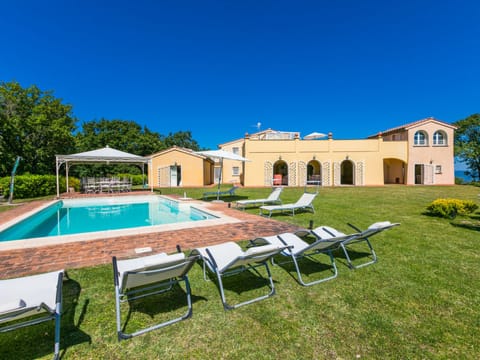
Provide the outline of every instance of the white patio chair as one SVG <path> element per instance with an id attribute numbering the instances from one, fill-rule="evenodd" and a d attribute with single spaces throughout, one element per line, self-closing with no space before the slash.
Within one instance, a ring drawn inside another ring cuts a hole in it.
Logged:
<path id="1" fill-rule="evenodd" d="M 278 203 L 281 204 L 280 195 L 282 193 L 283 189 L 282 187 L 277 187 L 273 189 L 273 190 L 267 198 L 259 199 L 254 199 L 240 200 L 236 202 L 236 207 L 241 209 L 245 209 L 248 205 L 255 205 L 259 204 L 261 205 L 270 204 L 274 204 Z"/>
<path id="2" fill-rule="evenodd" d="M 54 359 L 59 359 L 60 341 L 60 327 L 62 300 L 63 269 L 51 272 L 18 278 L 4 280 L 0 280 L 0 332 L 5 332 L 51 320 L 55 320 L 55 330 Z"/>
<path id="3" fill-rule="evenodd" d="M 265 205 L 260 207 L 260 215 L 264 215 L 264 211 L 268 213 L 269 218 L 274 211 L 280 211 L 282 212 L 287 211 L 291 211 L 293 216 L 295 214 L 295 210 L 308 209 L 312 210 L 313 213 L 315 213 L 315 210 L 313 206 L 313 202 L 317 194 L 311 193 L 303 193 L 297 202 L 293 203 L 277 205 Z"/>
<path id="4" fill-rule="evenodd" d="M 171 255 L 164 253 L 132 259 L 124 260 L 117 260 L 116 257 L 112 257 L 114 276 L 115 293 L 116 305 L 116 316 L 118 340 L 127 339 L 180 321 L 189 318 L 192 314 L 191 290 L 187 274 L 195 262 L 199 258 L 196 256 L 185 257 L 184 253 L 179 253 Z M 184 315 L 132 333 L 127 333 L 122 330 L 121 309 L 121 303 L 128 302 L 143 298 L 149 296 L 163 293 L 172 290 L 173 286 L 183 281 L 185 283 L 187 304 L 188 310 Z"/>
<path id="5" fill-rule="evenodd" d="M 282 255 L 291 258 L 297 274 L 297 281 L 304 286 L 309 286 L 335 278 L 338 274 L 335 260 L 333 256 L 332 251 L 338 248 L 343 241 L 355 238 L 356 234 L 340 236 L 331 236 L 328 238 L 320 239 L 310 244 L 303 240 L 295 234 L 291 233 L 284 233 L 278 235 L 263 237 L 252 240 L 252 244 L 259 244 L 266 243 L 276 245 L 282 245 L 288 247 L 280 253 Z M 329 276 L 308 282 L 304 281 L 300 270 L 299 259 L 306 258 L 316 263 L 320 263 L 312 255 L 325 254 L 329 256 L 330 261 L 333 274 Z"/>
<path id="6" fill-rule="evenodd" d="M 226 242 L 226 243 L 193 249 L 192 255 L 200 255 L 203 262 L 204 279 L 207 281 L 206 268 L 217 276 L 218 284 L 220 292 L 221 300 L 225 310 L 230 310 L 265 299 L 275 294 L 275 289 L 268 264 L 268 260 L 282 251 L 286 247 L 283 245 L 268 245 L 253 247 L 244 252 L 239 245 L 233 242 Z M 256 268 L 261 266 L 265 268 L 268 276 L 270 293 L 232 305 L 228 304 L 226 298 L 222 279 L 223 277 L 240 273 L 244 271 L 253 270 L 258 276 L 263 278 Z"/>
<path id="7" fill-rule="evenodd" d="M 399 223 L 392 223 L 388 221 L 377 222 L 369 226 L 366 230 L 362 231 L 355 226 L 349 223 L 348 225 L 357 231 L 356 236 L 352 238 L 347 238 L 341 242 L 340 246 L 343 251 L 349 267 L 353 269 L 357 269 L 377 262 L 377 256 L 369 239 L 370 237 L 390 228 L 400 225 Z M 348 246 L 365 241 L 368 247 L 371 260 L 355 265 L 351 259 L 351 255 L 348 250 Z M 316 238 L 321 239 L 327 238 L 329 236 L 349 236 L 329 226 L 320 226 L 310 231 Z"/>

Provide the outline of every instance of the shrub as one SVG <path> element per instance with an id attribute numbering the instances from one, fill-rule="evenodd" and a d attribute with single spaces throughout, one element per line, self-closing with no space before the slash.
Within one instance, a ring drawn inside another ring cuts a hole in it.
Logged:
<path id="1" fill-rule="evenodd" d="M 56 176 L 52 175 L 20 175 L 15 177 L 14 190 L 14 198 L 19 199 L 33 198 L 51 195 L 56 195 Z M 0 190 L 1 188 L 6 199 L 9 195 L 10 190 L 9 186 L 11 177 L 0 178 Z M 74 187 L 76 191 L 80 191 L 80 182 L 77 178 L 69 177 L 69 187 Z M 66 188 L 65 177 L 59 177 L 60 192 L 65 192 Z"/>
<path id="2" fill-rule="evenodd" d="M 454 218 L 458 215 L 466 215 L 475 211 L 479 207 L 472 201 L 456 199 L 446 199 L 437 199 L 430 204 L 427 209 L 430 215 L 446 218 Z"/>

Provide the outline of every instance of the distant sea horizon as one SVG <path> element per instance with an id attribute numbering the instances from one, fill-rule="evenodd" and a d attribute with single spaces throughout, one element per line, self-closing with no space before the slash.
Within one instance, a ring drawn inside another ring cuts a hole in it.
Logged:
<path id="1" fill-rule="evenodd" d="M 455 178 L 459 178 L 463 179 L 464 182 L 471 182 L 473 179 L 465 174 L 465 171 L 468 171 L 466 170 L 455 170 Z"/>

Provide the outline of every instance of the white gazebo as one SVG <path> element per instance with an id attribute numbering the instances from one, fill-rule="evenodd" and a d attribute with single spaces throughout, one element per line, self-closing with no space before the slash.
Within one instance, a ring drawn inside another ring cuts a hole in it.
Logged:
<path id="1" fill-rule="evenodd" d="M 151 160 L 147 157 L 143 157 L 118 150 L 106 146 L 105 148 L 74 154 L 66 155 L 56 155 L 56 173 L 57 197 L 60 197 L 59 188 L 59 170 L 62 164 L 65 164 L 66 168 L 66 188 L 68 192 L 68 175 L 70 166 L 76 164 L 83 164 L 104 163 L 108 164 L 113 163 L 127 163 L 135 165 L 141 165 L 143 176 L 145 172 L 144 167 L 145 163 L 148 165 Z M 151 185 L 151 191 L 153 191 L 153 182 Z"/>

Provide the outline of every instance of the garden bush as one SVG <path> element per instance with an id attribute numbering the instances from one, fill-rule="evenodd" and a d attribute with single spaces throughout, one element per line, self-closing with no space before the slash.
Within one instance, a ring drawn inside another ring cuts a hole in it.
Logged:
<path id="1" fill-rule="evenodd" d="M 47 196 L 56 194 L 56 176 L 52 175 L 21 175 L 15 176 L 14 191 L 14 199 L 23 199 Z M 0 178 L 0 190 L 6 199 L 9 195 L 10 190 L 9 186 L 11 177 Z M 74 187 L 76 192 L 80 190 L 80 182 L 77 178 L 69 177 L 69 187 Z M 60 192 L 65 192 L 66 188 L 65 177 L 59 177 Z"/>
<path id="2" fill-rule="evenodd" d="M 464 200 L 448 198 L 443 199 L 441 198 L 433 201 L 427 208 L 428 213 L 431 215 L 445 218 L 449 218 L 453 219 L 458 215 L 466 215 L 474 212 L 478 207 L 473 201 Z"/>

